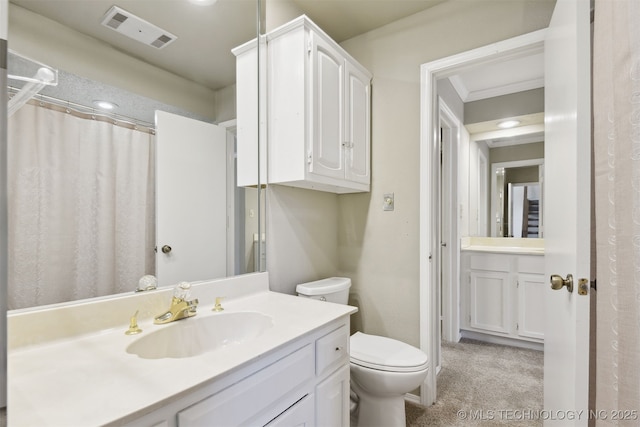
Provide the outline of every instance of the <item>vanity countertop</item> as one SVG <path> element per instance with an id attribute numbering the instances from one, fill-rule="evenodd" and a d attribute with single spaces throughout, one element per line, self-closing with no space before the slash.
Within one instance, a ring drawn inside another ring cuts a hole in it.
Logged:
<path id="1" fill-rule="evenodd" d="M 253 287 L 247 295 L 228 288 L 215 292 L 216 282 L 207 291 L 208 295 L 228 295 L 223 302 L 225 313 L 244 311 L 256 311 L 271 317 L 274 326 L 255 339 L 189 358 L 144 359 L 126 352 L 127 345 L 143 335 L 166 325 L 154 325 L 151 318 L 142 319 L 137 322 L 143 331 L 140 335 L 125 335 L 129 322 L 129 316 L 124 316 L 117 327 L 91 331 L 78 336 L 67 337 L 11 348 L 8 354 L 8 406 L 9 426 L 79 426 L 120 424 L 134 420 L 140 415 L 160 408 L 176 396 L 196 389 L 203 384 L 232 372 L 292 341 L 344 316 L 354 313 L 357 309 L 351 306 L 334 304 L 268 291 L 268 279 L 258 276 L 267 286 Z M 220 315 L 212 311 L 213 298 L 208 304 L 200 297 L 197 317 Z M 9 321 L 9 335 L 18 332 L 15 321 L 13 330 Z M 227 292 L 237 294 L 230 297 Z M 190 322 L 190 318 L 179 322 Z"/>
<path id="2" fill-rule="evenodd" d="M 461 251 L 478 252 L 503 253 L 508 254 L 531 255 L 544 255 L 544 239 L 530 238 L 501 238 L 479 237 L 466 237 L 461 239 Z"/>

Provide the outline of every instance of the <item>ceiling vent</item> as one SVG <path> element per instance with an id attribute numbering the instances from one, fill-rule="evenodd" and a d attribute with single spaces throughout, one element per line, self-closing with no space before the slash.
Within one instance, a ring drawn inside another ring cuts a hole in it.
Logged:
<path id="1" fill-rule="evenodd" d="M 163 48 L 178 38 L 174 35 L 138 17 L 114 5 L 103 17 L 102 24 L 103 25 L 128 37 L 158 49 Z"/>

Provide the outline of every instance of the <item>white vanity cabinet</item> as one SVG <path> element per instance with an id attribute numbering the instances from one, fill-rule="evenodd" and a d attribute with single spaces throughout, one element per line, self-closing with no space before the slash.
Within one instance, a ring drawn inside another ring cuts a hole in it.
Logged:
<path id="1" fill-rule="evenodd" d="M 539 343 L 543 343 L 545 314 L 544 295 L 547 285 L 544 274 L 544 255 L 539 255 L 461 251 L 461 330 L 476 333 L 469 337 L 482 339 L 486 335 Z"/>
<path id="2" fill-rule="evenodd" d="M 338 193 L 367 192 L 370 188 L 370 90 L 371 74 L 310 20 L 304 15 L 266 34 L 267 67 L 266 72 L 266 105 L 264 113 L 267 125 L 267 181 L 271 183 Z M 243 163 L 257 161 L 257 155 L 242 155 L 241 150 L 257 150 L 257 141 L 245 138 L 238 131 L 238 182 L 255 185 L 255 178 L 245 179 Z M 251 69 L 244 73 L 240 67 L 256 67 L 250 61 L 243 61 L 247 51 L 237 48 L 237 75 L 249 75 Z M 238 100 L 238 125 L 246 122 L 245 117 L 255 116 L 255 105 L 250 109 Z M 245 91 L 238 80 L 238 96 Z M 245 135 L 258 135 L 254 130 Z"/>
<path id="3" fill-rule="evenodd" d="M 349 318 L 342 318 L 251 363 L 184 396 L 167 403 L 163 408 L 152 412 L 126 425 L 129 426 L 164 426 L 168 427 L 263 426 L 275 427 L 310 426 L 349 426 Z"/>

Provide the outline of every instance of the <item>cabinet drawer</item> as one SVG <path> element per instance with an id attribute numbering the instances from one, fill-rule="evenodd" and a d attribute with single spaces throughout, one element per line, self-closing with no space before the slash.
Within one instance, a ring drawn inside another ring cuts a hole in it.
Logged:
<path id="1" fill-rule="evenodd" d="M 239 382 L 205 399 L 178 413 L 178 425 L 182 427 L 209 426 L 230 426 L 263 425 L 276 417 L 300 399 L 307 392 L 300 387 L 308 381 L 314 379 L 313 364 L 314 359 L 313 346 L 309 344 Z"/>
<path id="2" fill-rule="evenodd" d="M 514 259 L 511 255 L 493 254 L 479 254 L 477 255 L 471 255 L 470 260 L 470 268 L 473 270 L 497 271 L 504 272 L 509 272 Z"/>
<path id="3" fill-rule="evenodd" d="M 529 256 L 523 255 L 518 258 L 518 267 L 517 271 L 520 273 L 545 274 L 545 269 L 544 256 L 538 255 L 533 255 Z"/>
<path id="4" fill-rule="evenodd" d="M 316 341 L 316 375 L 321 376 L 328 372 L 332 368 L 344 362 L 348 358 L 349 350 L 349 332 L 345 324 L 339 328 L 324 336 Z"/>

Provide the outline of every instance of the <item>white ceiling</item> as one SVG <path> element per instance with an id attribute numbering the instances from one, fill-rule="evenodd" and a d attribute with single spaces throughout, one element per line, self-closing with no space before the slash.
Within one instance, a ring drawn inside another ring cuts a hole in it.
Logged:
<path id="1" fill-rule="evenodd" d="M 230 50 L 256 37 L 257 9 L 256 0 L 219 0 L 211 5 L 198 5 L 192 0 L 9 0 L 14 4 L 51 19 L 82 33 L 103 41 L 134 57 L 215 90 L 233 84 L 235 80 L 235 58 Z M 339 42 L 441 3 L 445 0 L 293 0 L 306 14 L 332 37 Z M 103 17 L 113 4 L 177 36 L 177 40 L 164 48 L 157 49 L 132 40 L 100 24 Z"/>
<path id="2" fill-rule="evenodd" d="M 256 37 L 256 0 L 218 0 L 212 5 L 197 5 L 194 0 L 9 0 L 14 4 L 51 19 L 82 33 L 100 40 L 129 55 L 215 90 L 231 85 L 235 82 L 235 58 L 230 50 Z M 434 6 L 448 0 L 292 0 L 308 16 L 338 42 L 351 38 Z M 531 89 L 543 86 L 542 54 L 533 57 L 517 58 L 507 63 L 481 65 L 450 78 L 464 102 Z M 177 36 L 177 40 L 164 48 L 157 49 L 131 39 L 102 25 L 103 15 L 115 5 Z"/>
<path id="3" fill-rule="evenodd" d="M 520 57 L 498 63 L 490 63 L 474 67 L 450 78 L 452 84 L 464 102 L 469 102 L 529 90 L 544 87 L 544 54 L 541 52 L 530 56 Z"/>

